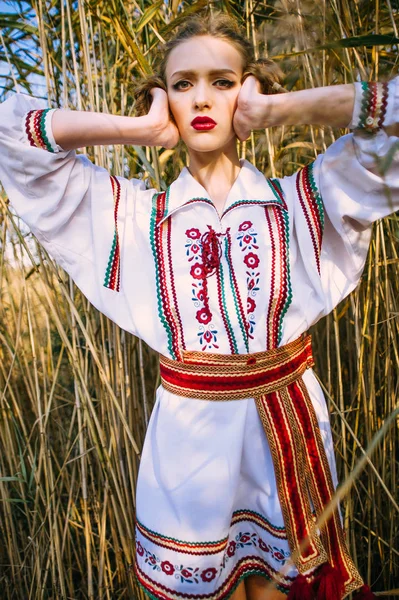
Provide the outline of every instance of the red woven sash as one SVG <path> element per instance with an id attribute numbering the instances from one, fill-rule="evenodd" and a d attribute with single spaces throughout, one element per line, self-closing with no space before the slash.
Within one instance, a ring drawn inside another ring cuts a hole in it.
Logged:
<path id="1" fill-rule="evenodd" d="M 275 469 L 277 487 L 290 549 L 298 572 L 312 578 L 317 567 L 329 563 L 342 582 L 342 597 L 361 586 L 363 582 L 348 552 L 339 514 L 336 510 L 318 534 L 313 531 L 314 520 L 313 509 L 318 517 L 334 495 L 334 486 L 315 411 L 302 377 L 303 373 L 314 364 L 311 346 L 311 338 L 308 334 L 282 347 L 263 352 L 246 355 L 227 355 L 190 351 L 183 351 L 183 362 L 160 356 L 160 370 L 163 387 L 174 394 L 202 400 L 225 401 L 254 398 L 270 447 Z M 308 536 L 309 542 L 305 548 L 300 548 L 300 544 Z"/>

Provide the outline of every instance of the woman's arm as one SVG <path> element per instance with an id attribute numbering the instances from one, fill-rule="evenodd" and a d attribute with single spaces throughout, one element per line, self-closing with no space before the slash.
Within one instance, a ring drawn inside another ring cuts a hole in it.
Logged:
<path id="1" fill-rule="evenodd" d="M 99 145 L 125 144 L 130 145 L 159 146 L 170 148 L 174 147 L 179 139 L 179 133 L 177 128 L 170 120 L 167 95 L 161 88 L 152 88 L 151 93 L 153 99 L 150 111 L 147 115 L 140 117 L 128 117 L 95 112 L 56 110 L 52 118 L 52 132 L 56 143 L 64 150 L 72 150 L 86 146 Z"/>
<path id="2" fill-rule="evenodd" d="M 352 120 L 355 100 L 355 86 L 352 84 L 336 85 L 280 94 L 266 95 L 260 93 L 260 83 L 251 75 L 244 82 L 237 100 L 237 108 L 234 118 L 234 128 L 240 140 L 248 139 L 251 130 L 262 129 L 274 126 L 295 125 L 316 125 L 336 127 L 347 127 Z M 399 135 L 399 125 L 395 124 L 386 129 L 390 135 Z"/>

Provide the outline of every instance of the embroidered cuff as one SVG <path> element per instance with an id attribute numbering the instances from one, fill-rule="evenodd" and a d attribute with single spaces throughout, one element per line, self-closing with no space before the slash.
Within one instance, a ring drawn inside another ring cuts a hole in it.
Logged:
<path id="1" fill-rule="evenodd" d="M 63 150 L 56 143 L 52 133 L 51 122 L 53 114 L 57 109 L 48 109 L 30 110 L 25 117 L 25 132 L 27 137 L 28 143 L 32 146 L 46 150 L 53 153 L 57 153 Z"/>
<path id="2" fill-rule="evenodd" d="M 383 125 L 387 125 L 385 118 L 388 104 L 388 83 L 370 82 L 355 82 L 355 102 L 352 120 L 349 126 L 350 129 L 361 130 L 371 133 L 375 133 L 381 129 Z"/>

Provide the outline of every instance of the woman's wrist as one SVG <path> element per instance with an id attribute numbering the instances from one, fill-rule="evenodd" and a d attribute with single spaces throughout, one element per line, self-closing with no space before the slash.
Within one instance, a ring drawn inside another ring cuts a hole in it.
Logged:
<path id="1" fill-rule="evenodd" d="M 345 84 L 317 88 L 267 96 L 265 103 L 265 127 L 289 125 L 315 125 L 337 127 L 347 127 L 352 118 L 355 96 L 355 90 L 353 84 Z"/>
<path id="2" fill-rule="evenodd" d="M 141 145 L 150 145 L 150 139 L 151 129 L 148 117 L 128 117 L 103 113 L 86 112 L 82 111 L 56 110 L 52 116 L 52 134 L 56 143 L 64 150 L 71 150 L 94 145 L 109 145 L 118 144 Z"/>

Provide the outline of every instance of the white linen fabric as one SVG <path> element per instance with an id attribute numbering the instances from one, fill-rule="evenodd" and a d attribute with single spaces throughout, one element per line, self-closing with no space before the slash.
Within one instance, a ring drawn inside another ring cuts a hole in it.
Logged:
<path id="1" fill-rule="evenodd" d="M 220 216 L 207 192 L 185 168 L 163 196 L 140 181 L 109 177 L 109 173 L 73 151 L 62 151 L 51 135 L 51 110 L 45 118 L 51 152 L 31 145 L 24 130 L 26 112 L 46 108 L 42 101 L 16 94 L 0 106 L 0 179 L 13 206 L 44 247 L 69 274 L 92 304 L 119 326 L 137 336 L 161 354 L 179 360 L 183 349 L 231 354 L 259 352 L 292 341 L 330 311 L 358 285 L 367 254 L 373 222 L 399 209 L 398 138 L 388 137 L 384 130 L 372 135 L 358 132 L 341 137 L 311 164 L 294 175 L 271 181 L 246 160 L 241 160 L 241 168 Z M 253 398 L 223 403 L 178 397 L 159 386 L 144 445 L 137 486 L 137 571 L 140 582 L 154 598 L 227 598 L 242 578 L 254 572 L 277 580 L 279 589 L 287 594 L 297 571 L 292 565 L 279 574 L 290 555 L 275 483 L 273 462 Z M 311 369 L 303 376 L 316 411 L 335 485 L 337 477 L 326 401 Z M 221 262 L 213 274 L 204 279 L 202 249 L 209 231 L 217 232 Z M 390 82 L 386 122 L 397 122 L 399 101 L 399 77 Z M 384 175 L 379 174 L 378 167 L 387 156 Z"/>

